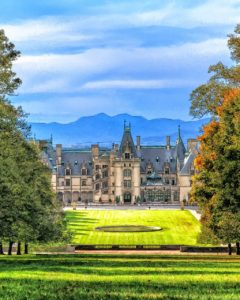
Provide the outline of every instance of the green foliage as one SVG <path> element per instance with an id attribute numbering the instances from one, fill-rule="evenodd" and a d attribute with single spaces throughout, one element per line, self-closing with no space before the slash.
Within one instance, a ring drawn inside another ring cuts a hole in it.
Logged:
<path id="1" fill-rule="evenodd" d="M 238 242 L 240 239 L 240 212 L 239 212 L 235 214 L 228 212 L 224 212 L 221 216 L 218 225 L 218 234 L 222 241 L 227 244 L 230 243 L 234 242 Z"/>
<path id="2" fill-rule="evenodd" d="M 21 80 L 18 78 L 16 76 L 12 69 L 13 62 L 20 56 L 20 52 L 16 50 L 15 51 L 15 47 L 13 43 L 9 42 L 8 38 L 6 37 L 3 30 L 0 30 L 0 98 L 4 97 L 6 95 L 10 95 L 14 93 L 14 92 L 19 86 L 21 84 Z"/>
<path id="3" fill-rule="evenodd" d="M 209 113 L 214 116 L 217 114 L 216 108 L 223 103 L 224 96 L 229 89 L 237 88 L 240 87 L 240 68 L 239 64 L 240 58 L 240 24 L 238 24 L 235 29 L 235 34 L 229 35 L 228 45 L 231 53 L 231 57 L 234 64 L 230 67 L 225 66 L 220 62 L 214 65 L 210 66 L 208 72 L 212 74 L 208 82 L 200 86 L 193 91 L 190 96 L 191 105 L 190 110 L 190 114 L 195 117 L 200 118 Z"/>
<path id="4" fill-rule="evenodd" d="M 42 299 L 60 300 L 65 299 L 107 300 L 111 299 L 120 300 L 130 299 L 139 300 L 163 299 L 168 300 L 172 299 L 217 300 L 230 300 L 239 298 L 240 290 L 240 278 L 239 269 L 240 259 L 235 257 L 218 256 L 180 255 L 182 256 L 164 255 L 91 255 L 72 255 L 16 257 L 0 257 L 0 296 L 1 300 L 7 300 L 12 299 L 16 300 L 29 299 L 33 300 Z"/>
<path id="5" fill-rule="evenodd" d="M 28 141 L 29 133 L 29 128 L 26 123 L 25 118 L 26 117 L 21 108 L 15 108 L 6 98 L 7 95 L 12 95 L 17 87 L 21 84 L 21 81 L 12 70 L 12 63 L 19 57 L 20 53 L 14 49 L 14 45 L 9 42 L 3 31 L 0 31 L 0 155 L 0 229 L 0 241 L 15 242 L 23 241 L 27 243 L 34 241 L 40 241 L 44 242 L 61 238 L 65 230 L 66 225 L 62 222 L 63 215 L 53 193 L 51 186 L 51 174 L 49 169 L 40 161 L 40 152 L 36 145 Z"/>

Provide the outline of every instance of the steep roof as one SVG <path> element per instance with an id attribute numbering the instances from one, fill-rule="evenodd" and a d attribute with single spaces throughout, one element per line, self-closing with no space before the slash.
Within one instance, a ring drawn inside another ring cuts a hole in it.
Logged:
<path id="1" fill-rule="evenodd" d="M 129 150 L 133 157 L 137 158 L 138 156 L 137 157 L 136 147 L 135 147 L 131 133 L 131 127 L 129 123 L 129 126 L 126 126 L 126 124 L 124 124 L 124 131 L 123 135 L 119 149 L 118 156 L 120 157 L 124 154 L 126 150 Z"/>
<path id="2" fill-rule="evenodd" d="M 190 175 L 191 167 L 196 156 L 193 152 L 190 152 L 185 158 L 183 163 L 183 167 L 181 169 L 179 174 L 182 175 Z"/>
<path id="3" fill-rule="evenodd" d="M 183 141 L 181 137 L 180 128 L 180 126 L 178 126 L 178 137 L 176 142 L 175 153 L 174 155 L 176 159 L 177 159 L 181 162 L 183 161 L 185 157 L 186 149 L 184 145 Z"/>

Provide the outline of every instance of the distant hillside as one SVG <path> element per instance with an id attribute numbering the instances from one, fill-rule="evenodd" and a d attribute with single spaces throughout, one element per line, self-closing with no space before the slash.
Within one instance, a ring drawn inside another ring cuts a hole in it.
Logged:
<path id="1" fill-rule="evenodd" d="M 172 144 L 176 142 L 178 125 L 181 125 L 181 132 L 183 140 L 185 141 L 189 138 L 196 138 L 199 134 L 199 130 L 203 124 L 207 123 L 210 119 L 206 119 L 194 121 L 186 121 L 162 118 L 149 120 L 140 116 L 133 116 L 126 114 L 122 114 L 111 117 L 103 113 L 87 117 L 82 117 L 76 121 L 67 124 L 53 123 L 31 123 L 33 135 L 34 133 L 38 139 L 44 139 L 49 138 L 52 133 L 54 144 L 59 143 L 63 144 L 65 146 L 87 146 L 93 143 L 100 143 L 100 145 L 110 145 L 114 142 L 119 143 L 122 137 L 124 120 L 131 123 L 133 137 L 140 135 L 141 137 L 141 143 L 145 145 L 155 144 L 157 145 L 166 143 L 165 142 L 166 135 L 170 135 Z"/>

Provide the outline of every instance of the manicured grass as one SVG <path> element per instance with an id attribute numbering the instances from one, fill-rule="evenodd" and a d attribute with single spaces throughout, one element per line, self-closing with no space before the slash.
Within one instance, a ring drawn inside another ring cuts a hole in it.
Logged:
<path id="1" fill-rule="evenodd" d="M 94 255 L 62 255 L 57 256 L 0 257 L 0 300 L 19 300 L 28 299 L 32 300 L 75 299 L 93 300 L 98 299 L 137 299 L 141 300 L 158 299 L 191 299 L 212 300 L 216 299 L 223 300 L 238 300 L 240 293 L 240 258 L 223 256 L 172 256 L 168 255 L 160 256 Z"/>
<path id="2" fill-rule="evenodd" d="M 176 244 L 195 245 L 197 242 L 197 237 L 200 230 L 200 224 L 189 211 L 173 210 L 95 210 L 97 211 L 90 210 L 88 211 L 67 211 L 66 216 L 69 222 L 69 227 L 73 235 L 72 243 L 79 244 L 120 244 L 124 245 L 137 244 Z M 103 226 L 109 226 L 111 225 L 140 225 L 161 227 L 162 231 L 146 232 L 105 232 L 95 230 L 96 227 Z"/>

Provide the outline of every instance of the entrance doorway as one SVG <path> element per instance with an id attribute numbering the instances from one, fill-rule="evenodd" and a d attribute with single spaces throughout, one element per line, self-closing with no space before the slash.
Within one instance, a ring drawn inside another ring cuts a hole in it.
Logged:
<path id="1" fill-rule="evenodd" d="M 131 197 L 132 199 L 131 193 L 127 192 L 124 194 L 124 203 L 131 203 Z"/>

